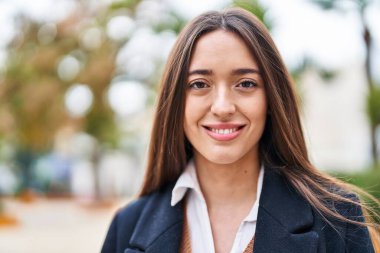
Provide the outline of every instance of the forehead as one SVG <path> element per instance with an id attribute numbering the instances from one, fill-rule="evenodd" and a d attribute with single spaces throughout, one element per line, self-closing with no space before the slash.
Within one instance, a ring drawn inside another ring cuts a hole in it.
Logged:
<path id="1" fill-rule="evenodd" d="M 231 32 L 223 30 L 218 30 L 211 32 L 204 35 L 199 38 L 194 47 L 190 63 L 190 71 L 192 68 L 207 67 L 256 67 L 257 69 L 257 63 L 255 58 L 251 51 L 243 40 L 237 35 Z"/>

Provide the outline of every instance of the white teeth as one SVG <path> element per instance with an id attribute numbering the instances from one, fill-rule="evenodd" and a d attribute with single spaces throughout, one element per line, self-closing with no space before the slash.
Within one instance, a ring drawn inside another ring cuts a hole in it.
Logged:
<path id="1" fill-rule="evenodd" d="M 211 128 L 211 131 L 218 134 L 230 134 L 238 130 L 236 129 L 238 128 L 226 129 L 217 129 Z"/>

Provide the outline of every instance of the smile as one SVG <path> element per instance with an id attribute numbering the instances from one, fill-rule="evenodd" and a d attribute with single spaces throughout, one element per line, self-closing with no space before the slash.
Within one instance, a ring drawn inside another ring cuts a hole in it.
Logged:
<path id="1" fill-rule="evenodd" d="M 230 134 L 237 131 L 237 128 L 227 129 L 219 129 L 211 128 L 211 131 L 218 134 Z"/>
<path id="2" fill-rule="evenodd" d="M 238 137 L 242 131 L 242 130 L 245 126 L 246 125 L 232 124 L 215 124 L 211 125 L 204 125 L 203 127 L 206 131 L 207 134 L 213 139 L 219 141 L 230 141 Z"/>

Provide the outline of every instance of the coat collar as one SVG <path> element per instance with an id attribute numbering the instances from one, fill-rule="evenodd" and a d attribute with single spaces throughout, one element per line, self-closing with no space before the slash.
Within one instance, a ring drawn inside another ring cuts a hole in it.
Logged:
<path id="1" fill-rule="evenodd" d="M 125 253 L 135 253 L 139 252 L 154 253 L 160 252 L 165 253 L 171 253 L 178 252 L 181 240 L 183 221 L 183 201 L 172 207 L 170 203 L 171 201 L 171 192 L 175 184 L 170 184 L 161 191 L 157 192 L 150 196 L 147 204 L 142 212 L 133 234 L 130 240 L 130 244 L 133 249 L 126 249 Z"/>
<path id="2" fill-rule="evenodd" d="M 261 196 L 256 229 L 254 252 L 259 253 L 273 252 L 292 253 L 297 252 L 310 253 L 317 252 L 318 240 L 318 235 L 316 231 L 311 231 L 314 221 L 313 211 L 309 203 L 297 193 L 295 189 L 278 173 L 271 169 L 266 169 L 264 179 L 263 188 Z"/>
<path id="3" fill-rule="evenodd" d="M 312 208 L 294 189 L 283 177 L 274 171 L 266 168 L 261 196 L 256 229 L 254 252 L 259 253 L 275 252 L 290 253 L 298 252 L 309 253 L 317 252 L 318 239 L 318 235 L 315 231 L 310 231 L 314 221 Z M 155 252 L 166 253 L 170 253 L 179 252 L 179 248 L 182 234 L 183 218 L 183 200 L 173 207 L 170 205 L 171 199 L 171 194 L 174 184 L 172 184 L 161 191 L 153 194 L 150 198 L 140 217 L 130 241 L 130 245 L 135 249 L 127 249 L 124 253 L 135 253 L 142 252 L 151 253 Z"/>

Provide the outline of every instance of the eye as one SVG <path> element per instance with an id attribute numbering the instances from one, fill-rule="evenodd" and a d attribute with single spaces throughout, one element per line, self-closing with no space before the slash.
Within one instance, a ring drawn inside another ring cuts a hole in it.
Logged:
<path id="1" fill-rule="evenodd" d="M 246 88 L 252 88 L 257 86 L 257 83 L 256 83 L 252 81 L 245 80 L 245 81 L 240 82 L 237 86 L 237 87 Z"/>
<path id="2" fill-rule="evenodd" d="M 210 87 L 204 82 L 200 81 L 196 81 L 192 83 L 189 86 L 189 88 L 196 89 L 202 89 Z"/>

